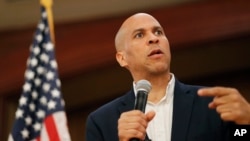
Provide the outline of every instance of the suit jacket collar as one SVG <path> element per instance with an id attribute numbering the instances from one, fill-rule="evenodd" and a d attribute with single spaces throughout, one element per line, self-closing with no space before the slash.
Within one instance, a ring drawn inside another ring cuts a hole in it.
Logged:
<path id="1" fill-rule="evenodd" d="M 118 108 L 120 113 L 121 113 L 134 109 L 135 98 L 135 94 L 134 93 L 133 88 L 123 96 L 121 98 L 121 106 Z"/>
<path id="2" fill-rule="evenodd" d="M 194 93 L 191 93 L 190 87 L 181 83 L 177 80 L 176 80 L 174 92 L 174 98 L 173 113 L 172 130 L 172 134 L 171 141 L 185 141 L 187 136 L 190 117 L 191 117 L 193 102 L 194 97 Z M 180 136 L 181 135 L 183 136 Z"/>

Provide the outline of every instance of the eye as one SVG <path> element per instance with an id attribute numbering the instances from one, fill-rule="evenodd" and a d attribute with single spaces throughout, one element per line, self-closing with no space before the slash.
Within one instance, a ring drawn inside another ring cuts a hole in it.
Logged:
<path id="1" fill-rule="evenodd" d="M 161 30 L 156 30 L 155 33 L 155 35 L 163 35 L 163 31 Z"/>
<path id="2" fill-rule="evenodd" d="M 142 32 L 137 33 L 135 34 L 135 38 L 142 38 L 144 36 Z"/>

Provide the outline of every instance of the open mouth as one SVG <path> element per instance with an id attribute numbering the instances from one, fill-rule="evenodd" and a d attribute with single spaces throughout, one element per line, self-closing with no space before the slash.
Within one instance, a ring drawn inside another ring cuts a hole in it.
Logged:
<path id="1" fill-rule="evenodd" d="M 159 55 L 159 54 L 163 54 L 163 52 L 159 49 L 151 51 L 149 55 L 147 56 Z"/>

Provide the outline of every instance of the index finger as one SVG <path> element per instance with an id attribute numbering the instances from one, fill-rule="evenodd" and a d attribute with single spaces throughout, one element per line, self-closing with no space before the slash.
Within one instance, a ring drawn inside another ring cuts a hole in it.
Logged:
<path id="1" fill-rule="evenodd" d="M 221 87 L 210 87 L 208 88 L 202 88 L 198 90 L 198 95 L 201 96 L 222 96 L 227 95 L 233 92 L 235 90 L 231 88 Z"/>

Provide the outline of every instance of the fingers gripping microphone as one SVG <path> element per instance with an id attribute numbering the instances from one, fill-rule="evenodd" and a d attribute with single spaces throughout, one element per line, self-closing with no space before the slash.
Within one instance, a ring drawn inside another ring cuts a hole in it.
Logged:
<path id="1" fill-rule="evenodd" d="M 149 81 L 145 80 L 141 80 L 137 82 L 135 88 L 137 92 L 134 108 L 134 109 L 142 111 L 144 114 L 146 105 L 147 102 L 148 94 L 151 89 L 151 85 Z M 133 138 L 131 139 L 129 140 L 131 141 L 140 141 L 140 139 Z"/>

